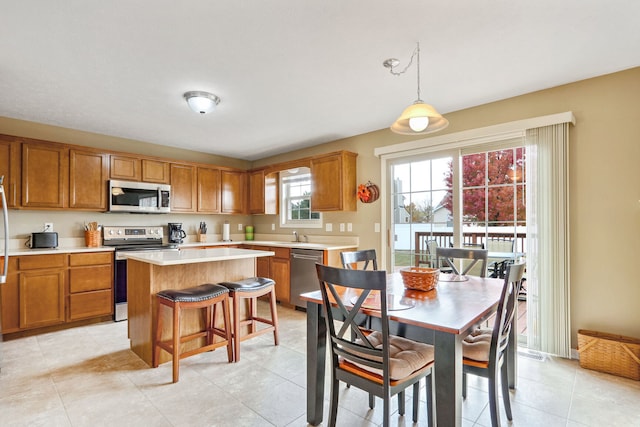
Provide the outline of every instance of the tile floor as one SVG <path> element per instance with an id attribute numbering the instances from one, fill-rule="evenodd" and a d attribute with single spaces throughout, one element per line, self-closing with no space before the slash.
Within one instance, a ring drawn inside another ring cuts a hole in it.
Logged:
<path id="1" fill-rule="evenodd" d="M 240 363 L 227 364 L 224 349 L 182 360 L 179 383 L 172 385 L 170 362 L 152 370 L 129 350 L 126 322 L 106 323 L 2 342 L 3 359 L 0 374 L 0 426 L 306 426 L 305 405 L 305 313 L 280 307 L 281 345 L 275 348 L 269 335 L 243 342 Z M 543 361 L 520 355 L 518 389 L 512 396 L 514 419 L 512 426 L 640 426 L 640 383 L 581 369 L 576 361 L 548 358 Z M 338 426 L 381 426 L 381 401 L 373 411 L 368 409 L 367 396 L 355 388 L 343 388 L 338 415 Z M 463 405 L 464 426 L 490 426 L 484 379 L 471 379 L 468 397 Z M 407 406 L 407 417 L 392 416 L 392 426 L 411 425 L 411 402 Z M 424 394 L 423 390 L 419 426 L 426 425 Z"/>

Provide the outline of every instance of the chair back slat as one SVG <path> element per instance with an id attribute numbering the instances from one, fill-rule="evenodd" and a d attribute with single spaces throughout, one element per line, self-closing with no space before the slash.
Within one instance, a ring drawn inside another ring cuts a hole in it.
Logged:
<path id="1" fill-rule="evenodd" d="M 377 259 L 376 253 L 375 249 L 369 249 L 365 250 L 340 252 L 341 260 L 344 269 L 355 269 L 368 270 L 370 266 L 372 270 L 378 270 Z M 362 268 L 355 268 L 361 265 L 362 265 Z"/>
<path id="2" fill-rule="evenodd" d="M 501 363 L 507 347 L 509 343 L 509 338 L 514 317 L 517 300 L 517 296 L 520 290 L 525 267 L 524 263 L 508 265 L 500 300 L 498 307 L 492 338 L 490 352 L 490 363 Z"/>
<path id="3" fill-rule="evenodd" d="M 437 265 L 447 265 L 454 274 L 460 274 L 464 275 L 468 274 L 477 263 L 480 263 L 480 268 L 479 277 L 486 277 L 488 250 L 484 249 L 454 248 L 449 248 L 437 247 L 436 249 Z M 470 262 L 462 264 L 465 265 L 461 273 L 455 263 L 455 259 L 469 260 Z"/>
<path id="4" fill-rule="evenodd" d="M 366 365 L 388 373 L 389 358 L 388 353 L 388 343 L 389 327 L 388 323 L 386 289 L 386 271 L 341 269 L 320 264 L 316 264 L 316 268 L 322 295 L 326 322 L 330 337 L 332 357 L 336 358 L 339 356 L 352 363 Z M 382 332 L 383 344 L 381 349 L 375 348 L 356 322 L 356 318 L 361 312 L 363 304 L 368 300 L 380 301 L 380 315 L 382 326 Z M 352 330 L 356 335 L 357 343 L 347 333 Z M 343 322 L 340 328 L 336 330 L 336 321 Z M 334 309 L 338 312 L 337 317 L 334 313 Z"/>

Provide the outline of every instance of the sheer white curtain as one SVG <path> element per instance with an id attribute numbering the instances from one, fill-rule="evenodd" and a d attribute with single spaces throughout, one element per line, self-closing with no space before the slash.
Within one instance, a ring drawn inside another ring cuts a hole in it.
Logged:
<path id="1" fill-rule="evenodd" d="M 564 357 L 571 357 L 570 317 L 569 236 L 568 152 L 568 136 L 569 122 L 526 130 L 527 214 L 527 336 L 529 348 Z"/>

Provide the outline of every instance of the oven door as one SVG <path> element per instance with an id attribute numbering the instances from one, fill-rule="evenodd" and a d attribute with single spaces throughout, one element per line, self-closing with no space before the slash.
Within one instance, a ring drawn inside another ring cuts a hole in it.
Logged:
<path id="1" fill-rule="evenodd" d="M 115 251 L 114 285 L 114 302 L 115 306 L 114 315 L 114 321 L 120 321 L 128 319 L 127 294 L 128 285 L 127 282 L 127 259 L 122 254 L 128 251 L 133 250 L 138 252 L 143 251 L 156 251 L 160 250 L 165 251 L 177 251 L 177 248 L 170 248 L 165 247 L 161 248 L 148 248 L 120 249 Z"/>

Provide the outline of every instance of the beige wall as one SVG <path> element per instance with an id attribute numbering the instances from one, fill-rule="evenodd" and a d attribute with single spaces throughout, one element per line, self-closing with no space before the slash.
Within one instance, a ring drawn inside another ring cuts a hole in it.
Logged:
<path id="1" fill-rule="evenodd" d="M 577 345 L 576 333 L 578 329 L 592 329 L 640 337 L 640 283 L 634 267 L 640 255 L 638 240 L 640 233 L 640 168 L 637 164 L 640 157 L 640 67 L 624 71 L 447 114 L 451 126 L 438 135 L 572 110 L 578 123 L 570 129 L 570 182 L 571 318 L 573 333 L 573 347 Z M 385 129 L 254 162 L 253 167 L 341 149 L 358 153 L 358 183 L 370 181 L 380 185 L 380 162 L 373 154 L 374 148 L 410 140 Z M 298 231 L 302 234 L 356 235 L 360 237 L 360 248 L 380 248 L 380 233 L 374 233 L 374 223 L 381 221 L 381 205 L 380 201 L 370 204 L 358 203 L 357 213 L 324 213 L 324 222 L 332 222 L 334 231 L 330 233 L 311 229 Z M 159 153 L 158 146 L 101 136 L 92 136 L 98 146 L 144 154 Z M 29 124 L 17 126 L 16 121 L 0 118 L 0 132 L 49 139 L 50 127 Z M 276 225 L 276 233 L 289 233 L 290 229 L 279 229 L 276 216 L 265 215 L 248 218 L 209 216 L 217 224 L 227 218 L 235 222 L 252 220 L 258 234 L 271 234 L 271 223 Z M 181 150 L 161 148 L 164 156 L 186 160 L 201 159 Z M 65 130 L 63 139 L 53 139 L 83 145 L 81 139 L 88 134 Z M 47 216 L 42 213 L 28 213 L 27 224 L 42 223 Z M 353 233 L 339 233 L 339 223 L 353 223 Z M 84 216 L 73 213 L 73 230 Z M 195 223 L 201 220 L 198 216 L 182 215 Z M 24 214 L 12 212 L 12 218 Z"/>
<path id="2" fill-rule="evenodd" d="M 577 122 L 570 130 L 570 231 L 571 319 L 573 348 L 577 345 L 577 329 L 590 329 L 640 337 L 640 283 L 635 264 L 640 258 L 640 105 L 640 67 L 447 114 L 451 126 L 439 135 L 527 118 L 569 111 L 574 112 Z M 397 136 L 386 129 L 285 155 L 263 160 L 256 164 L 275 162 L 319 152 L 343 149 L 358 152 L 358 182 L 380 182 L 380 161 L 372 155 L 374 148 L 406 141 L 411 139 Z M 373 223 L 380 222 L 380 202 L 367 205 L 358 203 L 358 214 L 326 215 L 330 221 L 357 222 L 361 248 L 374 247 L 380 252 L 380 236 L 373 232 Z"/>

